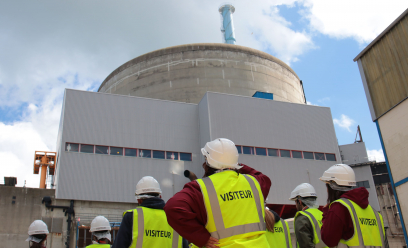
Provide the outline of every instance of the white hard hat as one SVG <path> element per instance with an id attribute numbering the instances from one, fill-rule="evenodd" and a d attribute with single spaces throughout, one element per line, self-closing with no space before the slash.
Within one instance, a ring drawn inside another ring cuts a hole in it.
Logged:
<path id="1" fill-rule="evenodd" d="M 238 151 L 235 145 L 231 140 L 223 138 L 219 138 L 207 143 L 204 148 L 201 149 L 202 154 L 206 157 L 208 163 L 212 168 L 219 169 L 223 169 L 227 168 L 238 169 L 242 167 L 238 165 L 238 158 L 239 156 Z"/>
<path id="2" fill-rule="evenodd" d="M 103 231 L 110 231 L 111 229 L 110 223 L 109 223 L 108 219 L 103 216 L 97 216 L 92 220 L 91 225 L 90 232 Z"/>
<path id="3" fill-rule="evenodd" d="M 41 220 L 36 220 L 29 226 L 28 230 L 28 234 L 30 235 L 45 234 L 49 234 L 49 232 L 46 223 Z"/>
<path id="4" fill-rule="evenodd" d="M 291 192 L 291 194 L 289 200 L 295 201 L 296 200 L 298 196 L 303 197 L 316 197 L 317 199 L 317 195 L 316 192 L 314 188 L 311 184 L 307 183 L 303 183 L 299 185 Z"/>
<path id="5" fill-rule="evenodd" d="M 157 180 L 150 176 L 145 176 L 138 182 L 136 186 L 136 190 L 135 194 L 137 195 L 151 193 L 156 193 L 161 194 L 162 192 L 160 188 L 160 185 Z"/>
<path id="6" fill-rule="evenodd" d="M 356 183 L 355 174 L 352 168 L 349 166 L 345 164 L 337 164 L 332 166 L 323 173 L 322 177 L 320 177 L 320 180 L 326 182 L 334 181 L 337 185 L 342 186 L 356 186 Z"/>

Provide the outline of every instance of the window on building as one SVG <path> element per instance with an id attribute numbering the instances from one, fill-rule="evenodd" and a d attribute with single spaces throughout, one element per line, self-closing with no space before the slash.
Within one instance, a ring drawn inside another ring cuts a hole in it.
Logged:
<path id="1" fill-rule="evenodd" d="M 110 147 L 110 155 L 124 156 L 123 155 L 123 148 L 121 147 Z"/>
<path id="2" fill-rule="evenodd" d="M 180 160 L 185 161 L 192 161 L 192 154 L 190 153 L 184 153 L 180 152 Z"/>
<path id="3" fill-rule="evenodd" d="M 268 156 L 272 156 L 277 157 L 279 156 L 278 151 L 278 149 L 274 149 L 268 148 Z"/>
<path id="4" fill-rule="evenodd" d="M 98 154 L 108 154 L 109 148 L 108 146 L 95 146 L 95 153 Z"/>
<path id="5" fill-rule="evenodd" d="M 166 159 L 175 160 L 179 160 L 178 152 L 166 152 Z"/>
<path id="6" fill-rule="evenodd" d="M 314 157 L 313 152 L 303 152 L 303 155 L 304 159 L 310 159 L 314 160 Z"/>
<path id="7" fill-rule="evenodd" d="M 165 159 L 165 151 L 155 151 L 154 149 L 153 154 L 153 158 L 160 159 Z"/>
<path id="8" fill-rule="evenodd" d="M 66 143 L 66 146 L 65 151 L 72 152 L 78 152 L 79 150 L 79 144 L 71 143 Z"/>
<path id="9" fill-rule="evenodd" d="M 336 157 L 335 154 L 327 154 L 326 152 L 326 160 L 329 161 L 336 161 Z"/>
<path id="10" fill-rule="evenodd" d="M 369 182 L 367 179 L 366 181 L 362 181 L 356 182 L 356 188 L 361 187 L 370 188 Z"/>
<path id="11" fill-rule="evenodd" d="M 240 146 L 236 146 L 237 150 L 238 150 L 238 154 L 242 154 L 242 147 Z"/>
<path id="12" fill-rule="evenodd" d="M 247 154 L 252 155 L 254 154 L 254 148 L 252 147 L 245 146 L 241 147 L 243 148 L 243 154 Z"/>
<path id="13" fill-rule="evenodd" d="M 267 156 L 267 153 L 266 148 L 255 148 L 256 154 L 257 155 L 263 156 Z"/>
<path id="14" fill-rule="evenodd" d="M 129 156 L 136 157 L 137 155 L 137 149 L 125 148 L 125 156 Z"/>
<path id="15" fill-rule="evenodd" d="M 290 158 L 291 156 L 290 151 L 288 150 L 280 150 L 280 153 L 281 157 L 285 157 Z"/>
<path id="16" fill-rule="evenodd" d="M 80 152 L 83 153 L 94 153 L 94 146 L 92 145 L 85 145 L 81 144 L 80 148 Z"/>
<path id="17" fill-rule="evenodd" d="M 151 150 L 147 150 L 141 149 L 139 151 L 139 157 L 147 158 L 151 158 Z"/>
<path id="18" fill-rule="evenodd" d="M 314 153 L 315 155 L 315 159 L 318 160 L 325 160 L 325 157 L 324 153 Z"/>
<path id="19" fill-rule="evenodd" d="M 300 151 L 292 151 L 292 157 L 295 158 L 302 159 L 302 152 Z"/>

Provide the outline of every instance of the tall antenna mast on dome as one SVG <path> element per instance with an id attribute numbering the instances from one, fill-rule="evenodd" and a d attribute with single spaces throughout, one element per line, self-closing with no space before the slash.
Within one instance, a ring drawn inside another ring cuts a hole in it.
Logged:
<path id="1" fill-rule="evenodd" d="M 219 8 L 219 12 L 221 16 L 221 28 L 223 43 L 230 44 L 235 44 L 236 42 L 233 24 L 233 19 L 232 15 L 235 11 L 235 7 L 231 4 L 224 4 L 220 7 Z"/>

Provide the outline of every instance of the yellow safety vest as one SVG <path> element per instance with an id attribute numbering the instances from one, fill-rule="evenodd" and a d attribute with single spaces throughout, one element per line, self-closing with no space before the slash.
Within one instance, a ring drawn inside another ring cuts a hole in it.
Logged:
<path id="1" fill-rule="evenodd" d="M 92 244 L 88 246 L 85 247 L 88 248 L 109 248 L 112 246 L 109 244 Z"/>
<path id="2" fill-rule="evenodd" d="M 285 220 L 281 219 L 279 222 L 275 223 L 274 229 L 274 233 L 273 233 L 269 231 L 266 232 L 266 236 L 269 243 L 270 248 L 292 248 L 289 226 Z"/>
<path id="3" fill-rule="evenodd" d="M 139 207 L 132 210 L 125 211 L 123 215 L 124 215 L 128 212 L 133 212 L 133 227 L 132 242 L 129 248 L 144 248 L 148 247 L 175 248 L 182 248 L 182 237 L 168 224 L 166 215 L 164 211 L 159 209 L 152 209 L 143 207 Z"/>
<path id="4" fill-rule="evenodd" d="M 314 236 L 313 243 L 315 244 L 315 248 L 322 248 L 329 247 L 322 241 L 321 237 L 322 215 L 323 214 L 321 210 L 309 208 L 304 211 L 298 211 L 295 216 L 294 221 L 294 230 L 295 228 L 295 223 L 296 219 L 299 215 L 303 215 L 307 217 L 312 225 L 312 226 L 314 230 Z M 299 247 L 299 245 L 297 242 L 297 246 Z"/>
<path id="5" fill-rule="evenodd" d="M 372 247 L 376 248 L 385 247 L 384 238 L 385 231 L 383 221 L 381 214 L 374 211 L 370 205 L 365 209 L 362 208 L 357 204 L 350 200 L 345 198 L 342 198 L 333 202 L 338 202 L 345 206 L 348 209 L 353 221 L 354 231 L 353 237 L 348 240 L 341 240 L 337 247 L 357 247 L 361 248 L 368 247 Z"/>
<path id="6" fill-rule="evenodd" d="M 264 198 L 259 184 L 256 179 L 249 175 L 240 174 L 234 171 L 227 170 L 202 179 L 197 179 L 198 184 L 200 185 L 207 213 L 207 219 L 206 228 L 211 236 L 219 240 L 219 247 L 265 247 L 269 247 L 266 237 L 266 224 L 264 220 L 265 214 L 264 209 Z"/>

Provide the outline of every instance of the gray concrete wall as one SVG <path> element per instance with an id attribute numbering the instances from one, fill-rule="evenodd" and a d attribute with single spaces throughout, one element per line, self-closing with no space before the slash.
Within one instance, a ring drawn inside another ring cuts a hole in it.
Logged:
<path id="1" fill-rule="evenodd" d="M 52 200 L 51 205 L 70 206 L 70 200 L 54 199 L 55 190 L 51 189 L 25 188 L 5 186 L 0 186 L 0 221 L 3 225 L 0 225 L 0 243 L 2 248 L 28 247 L 28 242 L 24 241 L 28 238 L 28 228 L 34 220 L 43 220 L 49 223 L 48 228 L 50 233 L 47 238 L 47 248 L 66 248 L 65 243 L 67 240 L 67 217 L 61 208 L 52 210 L 46 208 L 42 202 L 43 196 L 50 196 Z M 85 201 L 74 201 L 74 206 L 75 216 L 72 217 L 73 222 L 70 230 L 70 247 L 73 248 L 76 244 L 76 232 L 78 224 L 82 225 L 89 226 L 93 218 L 99 215 L 105 216 L 111 222 L 121 222 L 123 211 L 136 208 L 138 204 Z"/>
<path id="2" fill-rule="evenodd" d="M 300 81 L 295 72 L 287 65 L 278 59 L 266 53 L 250 48 L 235 45 L 203 43 L 183 45 L 161 49 L 138 57 L 124 64 L 109 75 L 101 85 L 98 91 L 115 94 L 138 96 L 159 99 L 185 102 L 190 103 L 198 103 L 207 91 L 226 93 L 245 96 L 251 96 L 257 91 L 274 93 L 274 100 L 299 103 L 306 103 Z"/>
<path id="3" fill-rule="evenodd" d="M 0 243 L 2 248 L 28 247 L 28 242 L 24 241 L 28 238 L 28 228 L 33 221 L 42 218 L 42 200 L 44 196 L 54 195 L 55 190 L 49 189 L 45 189 L 23 188 L 7 186 L 0 186 Z"/>

